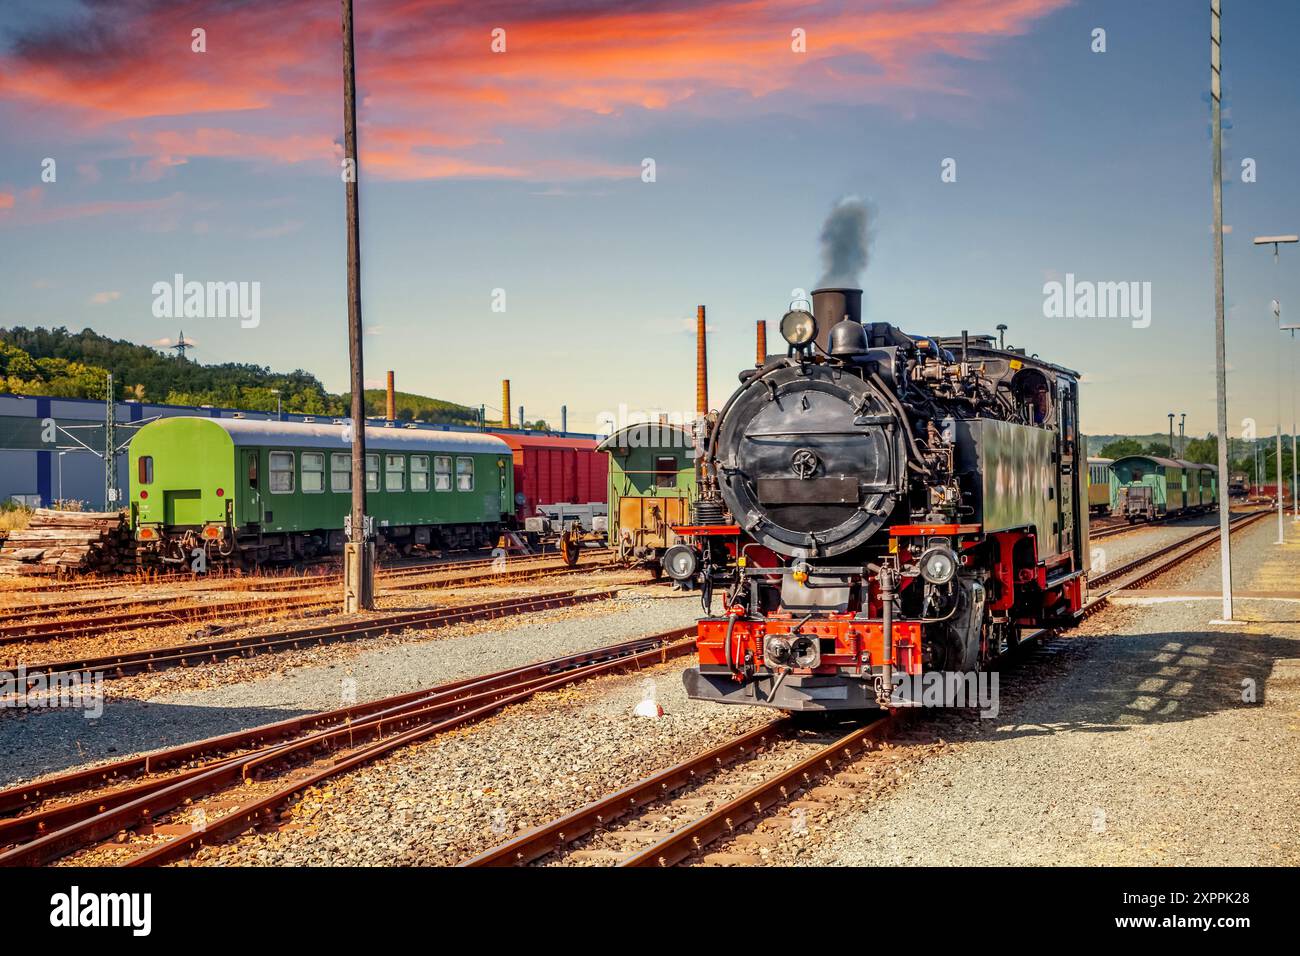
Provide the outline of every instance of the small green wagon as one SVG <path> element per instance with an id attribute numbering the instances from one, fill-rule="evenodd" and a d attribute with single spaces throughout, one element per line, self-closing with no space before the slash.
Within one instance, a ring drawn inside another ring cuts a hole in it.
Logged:
<path id="1" fill-rule="evenodd" d="M 691 524 L 690 505 L 695 493 L 696 474 L 695 453 L 692 435 L 687 429 L 677 425 L 645 423 L 630 425 L 605 438 L 596 448 L 609 454 L 609 542 L 624 562 L 647 567 L 659 575 L 663 553 L 677 541 L 672 527 Z"/>

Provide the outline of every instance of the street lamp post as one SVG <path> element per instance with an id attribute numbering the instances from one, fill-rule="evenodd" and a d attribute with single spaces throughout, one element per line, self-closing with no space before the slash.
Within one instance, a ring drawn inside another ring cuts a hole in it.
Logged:
<path id="1" fill-rule="evenodd" d="M 1300 484 L 1297 480 L 1297 441 L 1295 389 L 1296 389 L 1294 344 L 1295 332 L 1300 325 L 1281 323 L 1280 294 L 1273 302 L 1273 311 L 1278 323 L 1279 330 L 1290 331 L 1293 342 L 1292 351 L 1293 422 L 1292 433 L 1293 474 L 1292 479 L 1293 505 L 1293 520 L 1300 520 Z M 1253 239 L 1255 245 L 1272 245 L 1276 273 L 1280 266 L 1280 244 L 1293 244 L 1300 241 L 1300 236 L 1292 234 L 1287 235 L 1259 236 Z M 1278 484 L 1279 501 L 1282 497 L 1281 480 L 1280 439 L 1279 436 Z M 1279 393 L 1282 386 L 1279 382 Z"/>
<path id="2" fill-rule="evenodd" d="M 1186 445 L 1185 438 L 1185 426 L 1186 412 L 1182 412 L 1179 424 L 1179 452 L 1178 457 L 1182 460 L 1185 456 L 1185 449 Z"/>
<path id="3" fill-rule="evenodd" d="M 1175 413 L 1171 412 L 1168 413 L 1169 425 L 1169 441 L 1168 445 L 1169 449 L 1169 457 L 1174 459 L 1177 455 L 1173 440 L 1173 429 Z"/>

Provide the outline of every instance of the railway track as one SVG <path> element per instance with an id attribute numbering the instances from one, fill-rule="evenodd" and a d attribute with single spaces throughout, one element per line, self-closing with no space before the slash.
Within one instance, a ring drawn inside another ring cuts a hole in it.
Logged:
<path id="1" fill-rule="evenodd" d="M 70 580 L 36 580 L 14 579 L 12 586 L 0 588 L 0 595 L 35 593 L 59 595 L 127 586 L 147 587 L 152 586 L 186 587 L 223 589 L 248 586 L 258 590 L 290 590 L 327 584 L 341 584 L 342 572 L 300 573 L 288 571 L 281 574 L 247 573 L 240 571 L 211 571 L 206 576 L 137 572 Z M 490 568 L 499 563 L 499 558 L 451 558 L 382 567 L 378 574 L 379 578 L 409 574 L 425 574 Z M 510 568 L 533 562 L 557 561 L 559 556 L 553 553 L 508 558 Z M 606 547 L 584 549 L 583 554 L 606 555 L 611 551 Z"/>
<path id="2" fill-rule="evenodd" d="M 0 846 L 0 865 L 38 865 L 81 853 L 71 861 L 145 866 L 176 861 L 204 846 L 227 840 L 254 827 L 278 824 L 282 810 L 307 788 L 404 747 L 491 714 L 543 691 L 614 671 L 665 661 L 693 650 L 690 627 L 613 646 L 370 703 L 277 723 L 0 791 Z M 743 829 L 809 792 L 828 793 L 897 726 L 900 716 L 888 714 L 840 733 L 808 732 L 786 716 L 641 780 L 466 861 L 462 866 L 519 865 L 567 853 L 570 862 L 627 866 L 671 866 L 694 859 L 718 840 L 745 840 Z M 1112 592 L 1158 576 L 1216 543 L 1218 529 L 1209 529 L 1095 578 L 1105 590 L 1092 598 L 1084 613 L 1094 613 Z M 1021 641 L 1013 655 L 1037 645 L 1054 632 L 1037 632 Z M 1233 533 L 1267 516 L 1261 513 L 1235 520 Z M 369 622 L 372 630 L 392 623 Z"/>
<path id="3" fill-rule="evenodd" d="M 798 730 L 791 717 L 784 717 L 652 775 L 464 861 L 462 867 L 525 865 L 539 861 L 622 866 L 673 866 L 698 856 L 719 839 L 745 839 L 744 827 L 769 815 L 777 806 L 798 805 L 797 798 L 815 788 L 830 795 L 850 793 L 852 789 L 834 786 L 844 768 L 864 757 L 898 725 L 900 712 L 894 711 L 827 741 L 823 735 L 799 745 Z M 1219 530 L 1213 527 L 1097 576 L 1092 583 L 1104 589 L 1084 606 L 1079 618 L 1098 612 L 1116 590 L 1146 583 L 1217 543 Z M 1045 644 L 1056 631 L 1036 631 L 1024 636 L 996 665 L 1000 666 Z M 1267 516 L 1265 512 L 1235 518 L 1231 530 L 1234 534 Z M 753 862 L 748 857 L 736 856 L 736 862 Z"/>
<path id="4" fill-rule="evenodd" d="M 517 837 L 460 864 L 467 867 L 520 865 L 541 860 L 624 866 L 670 866 L 681 862 L 720 838 L 735 836 L 744 827 L 779 804 L 784 804 L 846 763 L 864 755 L 883 739 L 898 718 L 887 715 L 837 735 L 801 731 L 792 717 L 781 717 Z M 757 784 L 748 782 L 754 774 L 763 777 Z M 697 810 L 702 804 L 712 806 L 705 814 Z"/>
<path id="5" fill-rule="evenodd" d="M 429 689 L 235 732 L 0 791 L 0 860 L 0 865 L 42 865 L 94 847 L 120 865 L 147 865 L 175 861 L 204 846 L 227 840 L 255 826 L 274 821 L 281 810 L 306 788 L 407 746 L 487 716 L 535 694 L 626 669 L 650 666 L 691 651 L 693 628 L 682 628 L 496 673 L 454 681 Z"/>
<path id="6" fill-rule="evenodd" d="M 362 620 L 278 630 L 262 634 L 152 648 L 103 656 L 24 665 L 24 674 L 29 688 L 42 681 L 53 687 L 56 682 L 101 677 L 106 680 L 175 667 L 189 667 L 239 657 L 244 657 L 378 636 L 405 629 L 426 629 L 524 614 L 612 598 L 619 593 L 619 586 L 593 590 L 567 590 L 472 604 L 445 606 L 431 609 L 373 615 Z"/>
<path id="7" fill-rule="evenodd" d="M 301 611 L 338 604 L 338 598 L 330 584 L 313 583 L 308 587 L 294 588 L 312 593 L 278 598 L 273 605 L 257 597 L 201 602 L 185 597 L 157 596 L 140 599 L 114 599 L 36 608 L 12 623 L 0 628 L 0 646 L 73 637 L 82 637 L 123 632 L 146 626 L 197 622 L 225 616 L 246 614 L 262 606 L 278 611 L 286 609 Z M 405 575 L 396 580 L 386 576 L 378 582 L 378 591 L 438 590 L 485 585 L 505 585 L 584 574 L 616 567 L 611 563 L 574 567 L 553 563 L 467 576 L 427 578 L 426 573 Z"/>

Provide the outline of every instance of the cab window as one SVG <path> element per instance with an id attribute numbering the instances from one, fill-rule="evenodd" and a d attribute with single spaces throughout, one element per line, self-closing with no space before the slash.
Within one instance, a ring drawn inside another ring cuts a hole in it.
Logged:
<path id="1" fill-rule="evenodd" d="M 137 483 L 143 485 L 153 483 L 153 460 L 152 456 L 143 456 L 138 459 L 138 468 Z"/>
<path id="2" fill-rule="evenodd" d="M 676 488 L 678 470 L 676 457 L 671 456 L 664 456 L 655 458 L 655 486 L 661 488 Z"/>

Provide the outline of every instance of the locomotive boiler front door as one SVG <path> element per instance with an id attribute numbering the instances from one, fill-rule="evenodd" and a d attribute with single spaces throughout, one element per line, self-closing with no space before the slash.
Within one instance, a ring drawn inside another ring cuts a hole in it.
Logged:
<path id="1" fill-rule="evenodd" d="M 260 524 L 262 519 L 261 512 L 261 469 L 257 449 L 242 449 L 240 453 L 240 478 L 243 493 L 240 497 L 240 511 L 238 519 L 239 525 Z"/>

